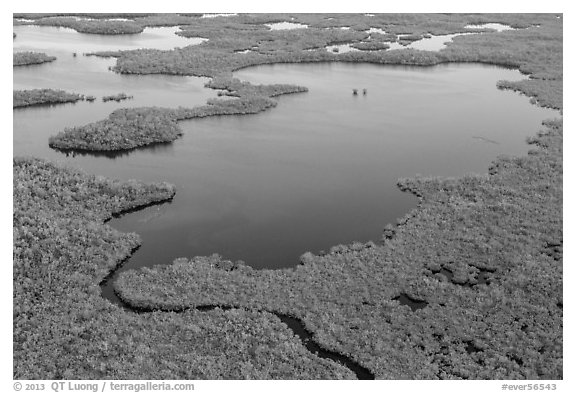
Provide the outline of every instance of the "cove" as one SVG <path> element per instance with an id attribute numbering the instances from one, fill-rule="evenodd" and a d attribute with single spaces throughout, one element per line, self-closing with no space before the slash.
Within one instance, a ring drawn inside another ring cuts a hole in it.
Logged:
<path id="1" fill-rule="evenodd" d="M 443 65 L 430 68 L 337 63 L 332 64 L 293 64 L 253 67 L 236 72 L 235 77 L 256 83 L 291 83 L 308 87 L 310 92 L 280 97 L 276 108 L 257 115 L 208 118 L 182 122 L 184 136 L 171 144 L 150 147 L 112 158 L 88 155 L 68 156 L 48 148 L 47 138 L 67 125 L 80 125 L 103 118 L 114 109 L 115 103 L 83 103 L 14 111 L 14 154 L 44 157 L 82 168 L 88 172 L 124 180 L 167 181 L 176 184 L 177 194 L 172 202 L 155 206 L 111 220 L 110 225 L 122 231 L 135 231 L 142 237 L 142 246 L 120 270 L 171 262 L 176 258 L 218 253 L 232 260 L 240 259 L 257 268 L 283 268 L 295 266 L 305 251 L 318 253 L 335 245 L 380 240 L 383 228 L 418 205 L 416 197 L 399 191 L 396 179 L 420 174 L 428 176 L 461 176 L 469 172 L 486 173 L 489 163 L 500 154 L 526 155 L 525 137 L 536 134 L 542 120 L 553 116 L 555 112 L 530 105 L 527 97 L 495 89 L 497 80 L 522 80 L 518 71 L 479 65 Z M 134 86 L 147 93 L 147 104 L 171 107 L 200 105 L 216 92 L 203 88 L 200 78 L 154 76 L 138 76 Z M 79 93 L 87 93 L 113 78 L 125 83 L 135 76 L 117 75 L 104 70 L 101 78 L 86 77 L 86 89 L 75 88 Z M 39 78 L 49 74 L 47 65 L 41 65 L 33 75 L 14 72 L 15 86 L 33 86 Z M 136 98 L 117 104 L 121 106 L 141 106 L 139 95 L 126 84 L 122 90 Z M 52 74 L 47 80 L 65 83 L 64 75 Z M 352 96 L 352 88 L 367 89 L 367 95 Z M 177 81 L 191 80 L 191 85 L 182 87 Z M 104 296 L 114 296 L 107 285 Z"/>
<path id="2" fill-rule="evenodd" d="M 496 90 L 495 84 L 498 79 L 521 79 L 517 71 L 478 65 L 451 65 L 428 68 L 379 66 L 366 64 L 295 64 L 254 67 L 235 73 L 241 79 L 259 83 L 292 83 L 307 86 L 310 92 L 280 98 L 278 107 L 258 115 L 210 118 L 181 122 L 185 135 L 173 143 L 139 150 L 112 159 L 90 155 L 66 156 L 47 147 L 47 137 L 61 129 L 63 118 L 80 125 L 90 121 L 73 115 L 81 106 L 91 108 L 89 103 L 14 111 L 14 150 L 16 155 L 27 154 L 64 161 L 93 173 L 126 180 L 133 178 L 145 181 L 168 181 L 177 185 L 177 195 L 171 203 L 151 207 L 113 220 L 109 223 L 119 230 L 139 232 L 143 240 L 142 247 L 123 268 L 133 268 L 171 262 L 174 258 L 217 253 L 234 260 L 240 259 L 257 268 L 278 268 L 294 266 L 305 251 L 317 253 L 337 244 L 380 240 L 383 227 L 399 218 L 417 205 L 417 198 L 398 190 L 396 179 L 420 174 L 428 176 L 461 176 L 469 172 L 486 173 L 490 162 L 500 154 L 526 154 L 528 147 L 523 139 L 538 132 L 542 120 L 552 116 L 554 112 L 529 105 L 527 98 L 514 93 Z M 170 90 L 161 85 L 163 93 L 154 86 L 166 76 L 140 76 L 140 88 L 164 98 Z M 187 103 L 200 105 L 209 89 L 191 89 Z M 165 100 L 157 105 L 178 106 L 182 96 L 175 100 Z M 367 95 L 352 96 L 352 88 L 367 88 Z M 136 99 L 119 103 L 126 106 L 134 105 L 138 95 L 134 93 Z"/>
<path id="3" fill-rule="evenodd" d="M 137 151 L 127 157 L 126 162 L 152 163 L 136 177 L 148 180 L 167 180 L 177 185 L 177 195 L 171 203 L 152 207 L 111 221 L 111 225 L 122 231 L 135 231 L 142 236 L 143 244 L 124 269 L 170 262 L 177 257 L 218 253 L 232 260 L 240 259 L 257 268 L 284 268 L 294 266 L 305 251 L 320 253 L 335 245 L 380 240 L 383 226 L 395 221 L 417 205 L 417 198 L 396 188 L 397 179 L 421 174 L 427 176 L 462 176 L 468 173 L 486 173 L 489 163 L 500 154 L 526 155 L 528 148 L 524 138 L 537 133 L 542 120 L 552 116 L 554 112 L 531 106 L 526 97 L 495 89 L 497 79 L 519 79 L 518 71 L 475 65 L 452 65 L 429 68 L 342 64 L 295 64 L 255 67 L 237 72 L 235 76 L 256 83 L 292 83 L 309 87 L 309 93 L 280 97 L 278 108 L 253 116 L 221 117 L 182 122 L 185 136 L 163 151 Z M 353 87 L 369 89 L 366 96 L 351 95 Z M 160 170 L 157 166 L 165 167 L 163 176 L 150 176 L 150 172 Z"/>

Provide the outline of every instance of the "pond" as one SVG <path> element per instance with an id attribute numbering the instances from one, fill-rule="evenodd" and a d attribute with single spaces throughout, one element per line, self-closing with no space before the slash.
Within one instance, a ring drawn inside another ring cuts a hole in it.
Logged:
<path id="1" fill-rule="evenodd" d="M 398 40 L 393 42 L 385 42 L 388 46 L 388 50 L 398 50 L 413 49 L 429 51 L 438 51 L 446 48 L 446 44 L 452 42 L 455 37 L 476 34 L 484 34 L 486 33 L 461 32 L 461 33 L 438 35 L 427 35 L 420 39 L 412 42 L 404 43 L 400 43 L 403 37 L 412 35 L 410 34 L 398 34 Z M 468 25 L 464 28 L 475 29 L 483 29 L 483 28 L 495 30 L 498 32 L 515 29 L 510 26 L 497 23 L 488 23 L 479 25 Z M 344 53 L 360 50 L 353 47 L 349 44 L 341 44 L 324 46 L 326 50 L 333 53 Z M 383 34 L 387 32 L 379 28 L 369 28 L 365 33 L 372 34 L 374 33 Z M 349 29 L 349 27 L 343 27 L 340 29 Z"/>
<path id="2" fill-rule="evenodd" d="M 14 69 L 14 89 L 56 87 L 84 94 L 113 94 L 123 91 L 135 98 L 121 103 L 81 103 L 14 110 L 14 154 L 43 157 L 113 178 L 172 182 L 178 189 L 173 202 L 155 206 L 110 221 L 117 230 L 139 232 L 144 243 L 123 269 L 173 262 L 173 258 L 218 253 L 232 260 L 241 259 L 255 268 L 281 268 L 294 266 L 305 251 L 317 253 L 335 245 L 380 240 L 383 228 L 418 205 L 415 197 L 396 188 L 397 178 L 420 174 L 428 176 L 461 176 L 469 172 L 486 173 L 489 163 L 501 154 L 523 155 L 529 150 L 524 138 L 539 131 L 541 121 L 557 113 L 530 105 L 527 97 L 496 89 L 498 79 L 515 80 L 525 78 L 517 71 L 482 65 L 446 65 L 431 67 L 384 66 L 340 63 L 272 65 L 248 68 L 235 73 L 235 77 L 255 83 L 289 83 L 307 86 L 310 92 L 280 97 L 278 107 L 257 115 L 206 118 L 180 122 L 185 134 L 173 143 L 142 149 L 115 157 L 84 155 L 68 156 L 48 148 L 48 138 L 67 126 L 80 125 L 102 119 L 118 107 L 153 105 L 169 107 L 202 105 L 217 92 L 202 87 L 208 79 L 159 75 L 139 76 L 118 75 L 108 71 L 109 59 L 70 56 L 45 65 Z M 88 47 L 100 37 L 80 34 Z"/>
<path id="3" fill-rule="evenodd" d="M 266 24 L 264 25 L 268 27 L 272 30 L 287 30 L 296 29 L 307 28 L 308 26 L 304 24 L 288 22 L 280 22 L 276 23 L 272 23 Z"/>

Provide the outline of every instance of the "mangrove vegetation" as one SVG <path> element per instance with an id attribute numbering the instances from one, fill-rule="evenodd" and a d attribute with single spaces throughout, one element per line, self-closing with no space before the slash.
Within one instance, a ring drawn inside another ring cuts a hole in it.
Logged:
<path id="1" fill-rule="evenodd" d="M 292 316 L 303 322 L 319 347 L 349 358 L 378 379 L 563 379 L 563 122 L 561 114 L 543 123 L 541 132 L 528 140 L 532 148 L 527 156 L 498 158 L 482 174 L 453 178 L 400 178 L 398 187 L 419 197 L 419 207 L 383 230 L 382 242 L 342 244 L 321 255 L 303 253 L 300 264 L 291 269 L 261 270 L 217 256 L 184 256 L 171 264 L 124 271 L 114 283 L 117 294 L 129 308 L 156 312 L 129 312 L 102 298 L 99 284 L 110 277 L 141 243 L 137 233 L 120 233 L 104 223 L 114 215 L 177 198 L 174 185 L 163 183 L 119 182 L 34 158 L 13 158 L 13 377 L 17 379 L 348 379 L 357 377 L 347 366 L 311 354 L 278 315 Z M 64 150 L 115 151 L 175 140 L 181 133 L 177 121 L 208 116 L 257 113 L 277 105 L 276 95 L 306 91 L 305 87 L 283 85 L 257 86 L 232 78 L 232 71 L 261 64 L 340 61 L 427 66 L 453 62 L 474 62 L 517 68 L 530 78 L 519 82 L 502 81 L 497 86 L 530 96 L 535 105 L 563 110 L 563 67 L 562 20 L 551 14 L 246 14 L 209 18 L 185 14 L 132 14 L 89 16 L 95 20 L 78 20 L 67 15 L 15 14 L 15 18 L 33 19 L 33 24 L 63 26 L 94 34 L 136 34 L 147 26 L 182 26 L 181 36 L 208 38 L 203 44 L 164 51 L 147 49 L 96 54 L 117 58 L 113 71 L 124 74 L 162 74 L 206 76 L 212 78 L 208 85 L 224 95 L 196 108 L 125 108 L 116 110 L 103 120 L 66 129 L 49 139 L 50 146 Z M 500 22 L 517 29 L 459 36 L 440 51 L 383 49 L 392 34 L 410 42 L 425 36 L 471 32 L 466 26 Z M 55 60 L 43 53 L 14 53 L 14 66 Z M 364 49 L 335 55 L 324 47 L 347 42 Z M 307 29 L 271 30 L 265 24 L 289 22 L 307 25 Z M 104 21 L 121 16 L 131 21 Z M 374 27 L 387 33 L 367 33 Z"/>
<path id="2" fill-rule="evenodd" d="M 19 52 L 13 53 L 13 66 L 21 66 L 39 64 L 50 62 L 56 60 L 56 57 L 47 55 L 48 54 L 37 52 L 33 52 L 27 51 L 29 52 Z"/>
<path id="3" fill-rule="evenodd" d="M 74 93 L 70 93 L 62 90 L 48 89 L 34 89 L 30 90 L 17 90 L 13 91 L 13 108 L 25 107 L 29 106 L 75 102 L 86 99 L 90 99 L 90 97 L 86 97 L 83 95 Z"/>
<path id="4" fill-rule="evenodd" d="M 288 94 L 308 91 L 304 87 L 288 85 L 253 85 L 234 78 L 216 78 L 207 84 L 208 87 L 225 91 L 227 95 L 235 99 L 209 99 L 207 105 L 191 108 L 182 107 L 174 109 L 152 107 L 134 108 L 124 108 L 116 110 L 106 119 L 85 125 L 66 129 L 49 139 L 49 146 L 63 150 L 92 151 L 113 151 L 128 150 L 152 144 L 171 142 L 178 138 L 182 132 L 176 121 L 211 116 L 226 115 L 255 114 L 277 105 L 276 101 L 270 98 L 283 94 Z M 117 101 L 129 97 L 122 93 L 115 96 L 103 96 L 103 102 L 113 99 Z"/>
<path id="5" fill-rule="evenodd" d="M 102 97 L 103 102 L 113 101 L 120 102 L 120 101 L 133 98 L 133 96 L 129 95 L 128 95 L 125 93 L 117 93 L 119 94 L 111 95 L 107 95 Z"/>

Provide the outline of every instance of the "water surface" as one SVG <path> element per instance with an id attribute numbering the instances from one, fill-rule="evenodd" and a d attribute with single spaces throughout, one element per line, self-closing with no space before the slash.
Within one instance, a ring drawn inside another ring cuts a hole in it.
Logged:
<path id="1" fill-rule="evenodd" d="M 416 198 L 397 189 L 397 178 L 420 174 L 430 176 L 461 176 L 470 172 L 485 173 L 490 162 L 500 154 L 526 154 L 528 147 L 523 140 L 539 131 L 541 121 L 557 113 L 530 105 L 527 97 L 495 89 L 499 79 L 516 80 L 524 78 L 516 71 L 481 65 L 447 65 L 432 67 L 381 66 L 366 64 L 288 64 L 248 68 L 235 73 L 238 78 L 256 83 L 290 83 L 307 86 L 310 92 L 281 97 L 277 108 L 257 115 L 208 118 L 181 122 L 185 135 L 173 143 L 142 149 L 113 158 L 89 155 L 68 156 L 48 148 L 47 139 L 65 126 L 80 125 L 103 118 L 116 107 L 150 105 L 171 107 L 201 105 L 216 92 L 202 87 L 206 79 L 155 75 L 141 76 L 119 76 L 106 70 L 110 60 L 70 56 L 52 63 L 14 70 L 14 88 L 58 87 L 85 94 L 111 94 L 123 91 L 136 98 L 118 103 L 81 103 L 14 110 L 14 154 L 44 157 L 113 178 L 174 182 L 178 190 L 172 203 L 151 207 L 109 222 L 119 230 L 139 232 L 144 244 L 123 269 L 172 262 L 173 258 L 218 253 L 233 260 L 240 259 L 257 268 L 293 267 L 304 252 L 326 250 L 333 245 L 355 241 L 379 241 L 384 226 L 416 207 Z M 100 39 L 92 35 L 82 35 L 88 46 Z M 353 89 L 367 89 L 367 95 L 351 95 Z"/>
<path id="2" fill-rule="evenodd" d="M 142 33 L 132 34 L 108 35 L 80 33 L 70 28 L 47 26 L 17 25 L 12 27 L 17 36 L 13 39 L 13 51 L 40 51 L 58 57 L 65 54 L 70 54 L 75 52 L 79 54 L 103 51 L 133 50 L 142 48 L 166 50 L 198 44 L 206 40 L 198 37 L 187 38 L 174 34 L 179 31 L 180 27 L 146 27 Z"/>
<path id="3" fill-rule="evenodd" d="M 500 32 L 508 30 L 515 30 L 515 28 L 511 27 L 511 26 L 499 23 L 484 23 L 480 24 L 474 25 L 469 25 L 465 26 L 465 28 L 474 29 L 483 29 L 481 28 L 493 29 L 497 31 L 498 32 Z"/>
<path id="4" fill-rule="evenodd" d="M 264 24 L 267 26 L 272 30 L 288 30 L 295 29 L 308 28 L 308 25 L 304 24 L 289 22 L 276 22 L 278 23 L 274 23 Z"/>

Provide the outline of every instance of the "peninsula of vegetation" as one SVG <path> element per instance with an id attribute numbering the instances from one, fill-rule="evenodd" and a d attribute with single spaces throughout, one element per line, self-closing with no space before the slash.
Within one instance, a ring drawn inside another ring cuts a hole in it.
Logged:
<path id="1" fill-rule="evenodd" d="M 125 93 L 119 93 L 115 95 L 111 95 L 103 96 L 102 98 L 103 102 L 113 101 L 120 102 L 120 101 L 133 98 L 133 96 L 130 96 Z"/>
<path id="2" fill-rule="evenodd" d="M 150 144 L 171 142 L 178 138 L 182 132 L 176 121 L 210 116 L 225 115 L 254 114 L 275 106 L 278 103 L 270 98 L 277 95 L 308 91 L 304 87 L 285 85 L 256 86 L 234 79 L 221 79 L 215 78 L 207 86 L 216 89 L 222 89 L 226 94 L 235 99 L 210 99 L 206 105 L 193 108 L 184 108 L 172 109 L 148 107 L 140 108 L 125 108 L 114 111 L 107 119 L 83 126 L 68 128 L 49 139 L 49 146 L 63 150 L 90 151 L 110 151 L 129 150 Z"/>

